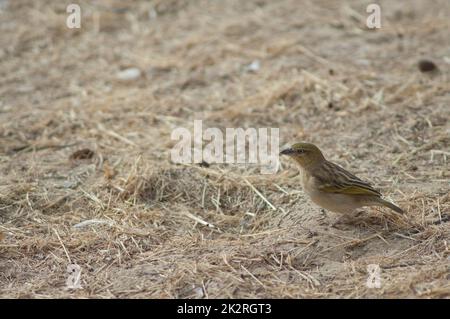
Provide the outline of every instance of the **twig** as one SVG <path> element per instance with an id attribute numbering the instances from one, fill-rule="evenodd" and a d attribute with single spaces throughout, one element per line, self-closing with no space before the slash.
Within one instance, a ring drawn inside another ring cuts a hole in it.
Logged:
<path id="1" fill-rule="evenodd" d="M 207 222 L 199 217 L 196 216 L 188 212 L 184 212 L 184 215 L 203 225 L 217 230 L 221 232 L 219 228 L 216 226 L 208 222 Z"/>
<path id="2" fill-rule="evenodd" d="M 128 139 L 122 136 L 111 130 L 109 130 L 105 128 L 100 124 L 98 124 L 98 129 L 103 132 L 110 136 L 115 138 L 125 143 L 133 146 L 137 146 L 135 143 Z"/>
<path id="3" fill-rule="evenodd" d="M 71 263 L 72 265 L 72 262 L 69 254 L 65 246 L 58 233 L 56 229 L 55 228 L 53 229 L 56 234 L 57 237 L 61 244 L 66 255 L 70 265 Z"/>
<path id="4" fill-rule="evenodd" d="M 438 214 L 440 222 L 441 224 L 442 222 L 442 217 L 441 213 L 440 206 L 439 198 L 437 198 L 437 206 Z"/>
<path id="5" fill-rule="evenodd" d="M 246 234 L 240 236 L 242 237 L 252 237 L 261 235 L 265 235 L 270 234 L 275 232 L 284 231 L 288 229 L 286 228 L 282 228 L 284 229 L 278 229 L 265 231 L 257 233 L 251 234 Z"/>
<path id="6" fill-rule="evenodd" d="M 252 189 L 259 197 L 271 207 L 271 209 L 276 211 L 278 209 L 268 200 L 267 200 L 265 196 L 260 192 L 245 178 L 242 179 L 252 188 Z"/>
<path id="7" fill-rule="evenodd" d="M 248 270 L 242 265 L 241 266 L 242 270 L 243 269 L 256 281 L 264 288 L 266 288 L 264 284 L 259 280 Z"/>

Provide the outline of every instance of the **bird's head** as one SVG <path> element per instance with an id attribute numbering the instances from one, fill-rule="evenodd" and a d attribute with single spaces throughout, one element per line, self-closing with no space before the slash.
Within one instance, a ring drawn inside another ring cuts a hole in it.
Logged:
<path id="1" fill-rule="evenodd" d="M 280 152 L 280 155 L 286 155 L 291 157 L 303 167 L 306 168 L 313 166 L 320 163 L 325 160 L 324 156 L 318 147 L 313 144 L 309 143 L 295 143 L 290 147 Z"/>

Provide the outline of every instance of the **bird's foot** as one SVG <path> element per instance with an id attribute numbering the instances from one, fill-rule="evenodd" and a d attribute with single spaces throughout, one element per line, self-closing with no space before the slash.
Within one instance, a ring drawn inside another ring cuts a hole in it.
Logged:
<path id="1" fill-rule="evenodd" d="M 326 209 L 320 209 L 321 214 L 320 215 L 317 220 L 318 220 L 319 224 L 322 225 L 330 226 L 329 223 L 327 214 L 325 210 Z"/>
<path id="2" fill-rule="evenodd" d="M 340 229 L 338 226 L 343 224 L 343 221 L 339 219 L 334 222 L 330 224 L 330 226 L 331 228 Z"/>
<path id="3" fill-rule="evenodd" d="M 351 224 L 355 225 L 362 221 L 358 218 L 365 212 L 363 211 L 358 211 L 354 213 L 345 214 L 339 217 L 331 226 L 332 227 L 338 229 L 337 225 L 346 225 Z"/>
<path id="4" fill-rule="evenodd" d="M 324 209 L 320 209 L 321 215 L 321 217 L 319 217 L 319 220 L 323 220 L 327 218 L 328 217 L 326 213 L 326 210 Z"/>
<path id="5" fill-rule="evenodd" d="M 357 211 L 354 215 L 354 217 L 358 217 L 365 212 L 363 211 Z"/>
<path id="6" fill-rule="evenodd" d="M 340 229 L 336 226 L 341 225 L 349 224 L 349 222 L 351 222 L 350 216 L 347 214 L 345 214 L 341 216 L 330 225 L 330 227 L 338 229 Z"/>

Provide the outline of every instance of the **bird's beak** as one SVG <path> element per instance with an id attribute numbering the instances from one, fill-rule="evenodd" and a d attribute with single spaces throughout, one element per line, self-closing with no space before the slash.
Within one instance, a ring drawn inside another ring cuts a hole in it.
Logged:
<path id="1" fill-rule="evenodd" d="M 281 155 L 290 155 L 294 153 L 294 150 L 292 148 L 288 148 L 286 149 L 281 151 L 280 154 Z"/>

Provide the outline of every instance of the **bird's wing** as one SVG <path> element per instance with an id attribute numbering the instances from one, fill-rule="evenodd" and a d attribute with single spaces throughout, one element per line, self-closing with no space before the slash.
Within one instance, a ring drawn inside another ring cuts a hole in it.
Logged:
<path id="1" fill-rule="evenodd" d="M 365 182 L 336 164 L 327 161 L 324 162 L 321 170 L 317 170 L 314 175 L 320 182 L 318 187 L 321 191 L 329 193 L 336 193 L 354 195 L 362 195 L 381 196 L 380 192 L 376 190 L 369 184 Z"/>

